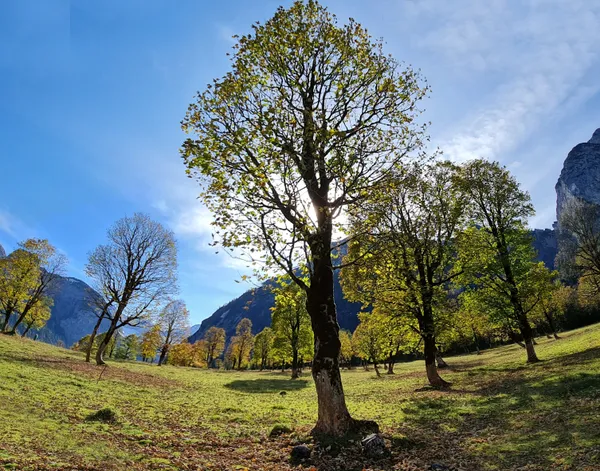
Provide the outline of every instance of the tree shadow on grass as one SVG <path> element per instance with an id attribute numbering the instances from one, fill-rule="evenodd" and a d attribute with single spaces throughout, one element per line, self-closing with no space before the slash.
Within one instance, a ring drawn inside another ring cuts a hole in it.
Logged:
<path id="1" fill-rule="evenodd" d="M 430 439 L 441 444 L 448 440 L 455 453 L 475 462 L 485 462 L 503 469 L 515 469 L 528 465 L 538 469 L 554 469 L 556 462 L 565 456 L 573 462 L 573 469 L 593 469 L 600 464 L 600 457 L 586 452 L 591 443 L 600 443 L 600 433 L 596 424 L 600 418 L 597 406 L 600 388 L 600 375 L 594 367 L 587 371 L 583 365 L 600 357 L 600 349 L 592 348 L 584 351 L 549 360 L 538 365 L 532 371 L 529 367 L 501 371 L 505 374 L 487 377 L 490 368 L 479 370 L 483 384 L 463 402 L 450 395 L 421 397 L 416 396 L 403 407 L 406 417 L 407 430 L 415 430 L 414 437 L 418 437 L 419 431 L 428 430 Z M 493 448 L 489 446 L 488 441 L 495 444 Z"/>
<path id="2" fill-rule="evenodd" d="M 253 380 L 234 380 L 224 385 L 226 388 L 237 391 L 249 393 L 269 393 L 285 391 L 294 391 L 303 389 L 308 386 L 308 381 L 299 379 L 295 380 L 285 379 L 255 379 Z"/>

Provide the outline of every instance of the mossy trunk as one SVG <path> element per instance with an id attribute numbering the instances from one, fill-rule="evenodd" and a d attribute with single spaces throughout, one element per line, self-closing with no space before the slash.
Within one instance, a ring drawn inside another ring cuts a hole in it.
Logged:
<path id="1" fill-rule="evenodd" d="M 87 349 L 86 352 L 86 359 L 85 361 L 89 363 L 90 362 L 91 352 L 93 348 L 94 342 L 103 319 L 104 319 L 105 313 L 103 312 L 98 318 L 98 319 L 90 336 L 89 344 Z"/>
<path id="2" fill-rule="evenodd" d="M 326 238 L 319 243 L 312 246 L 313 265 L 306 305 L 314 334 L 314 359 L 312 365 L 312 374 L 316 387 L 318 403 L 318 419 L 313 431 L 313 435 L 325 435 L 335 437 L 342 436 L 361 427 L 370 426 L 372 430 L 379 430 L 374 422 L 367 423 L 354 420 L 347 409 L 339 366 L 339 357 L 341 346 L 334 297 L 334 281 L 330 249 L 331 241 Z"/>
<path id="3" fill-rule="evenodd" d="M 436 388 L 447 388 L 451 384 L 440 377 L 436 363 L 436 359 L 438 352 L 435 336 L 435 331 L 432 304 L 431 305 L 432 295 L 423 295 L 422 314 L 418 320 L 423 342 L 423 351 L 425 359 L 426 374 L 430 385 Z"/>

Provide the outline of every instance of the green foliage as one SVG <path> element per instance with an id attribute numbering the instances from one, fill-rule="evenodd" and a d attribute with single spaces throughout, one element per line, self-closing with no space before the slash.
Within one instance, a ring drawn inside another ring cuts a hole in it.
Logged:
<path id="1" fill-rule="evenodd" d="M 2 330 L 7 331 L 9 327 L 9 322 L 13 313 L 19 313 L 23 311 L 31 294 L 37 286 L 40 275 L 39 259 L 35 254 L 21 248 L 14 251 L 4 258 L 0 258 L 0 311 L 3 315 L 2 321 Z"/>
<path id="2" fill-rule="evenodd" d="M 116 350 L 115 356 L 117 359 L 134 360 L 136 359 L 140 349 L 140 340 L 138 336 L 134 334 L 130 334 L 119 342 L 119 344 Z"/>
<path id="3" fill-rule="evenodd" d="M 536 260 L 531 235 L 527 229 L 527 218 L 534 214 L 529 194 L 521 189 L 515 178 L 503 167 L 496 163 L 480 159 L 469 162 L 462 167 L 459 180 L 463 190 L 469 197 L 469 211 L 471 215 L 471 227 L 462 234 L 458 242 L 459 265 L 463 273 L 460 285 L 469 286 L 470 293 L 466 296 L 476 297 L 482 309 L 488 312 L 493 322 L 503 322 L 508 329 L 519 329 L 528 348 L 528 361 L 537 361 L 532 342 L 532 330 L 528 316 L 539 302 L 539 288 L 536 284 L 536 275 L 541 273 Z"/>
<path id="4" fill-rule="evenodd" d="M 140 353 L 143 359 L 146 360 L 148 359 L 153 361 L 162 343 L 161 326 L 160 324 L 155 324 L 146 330 L 142 335 L 140 346 Z"/>
<path id="5" fill-rule="evenodd" d="M 31 329 L 38 330 L 44 327 L 51 316 L 51 309 L 54 303 L 53 299 L 47 296 L 42 296 L 36 303 L 32 305 L 23 318 L 23 323 L 25 327 L 23 331 L 23 336 Z"/>
<path id="6" fill-rule="evenodd" d="M 206 363 L 208 367 L 213 366 L 214 361 L 221 356 L 225 348 L 226 336 L 224 329 L 213 326 L 209 328 L 205 334 L 204 339 L 206 343 Z"/>
<path id="7" fill-rule="evenodd" d="M 345 330 L 341 330 L 339 334 L 340 341 L 341 345 L 340 352 L 340 363 L 348 367 L 351 365 L 352 358 L 357 355 L 356 348 L 353 342 L 352 335 L 349 331 Z"/>
<path id="8" fill-rule="evenodd" d="M 242 318 L 236 327 L 236 335 L 231 340 L 226 356 L 227 362 L 231 367 L 241 369 L 248 364 L 254 344 L 254 338 L 252 334 L 252 324 L 251 320 L 247 318 Z"/>
<path id="9" fill-rule="evenodd" d="M 384 346 L 386 342 L 387 333 L 376 317 L 367 313 L 361 313 L 359 316 L 360 322 L 353 335 L 352 342 L 356 350 L 357 355 L 364 360 L 372 362 L 376 365 L 380 362 L 385 359 Z"/>
<path id="10" fill-rule="evenodd" d="M 266 327 L 255 336 L 254 343 L 253 359 L 256 366 L 262 370 L 263 369 L 271 365 L 273 354 L 274 333 L 270 327 Z"/>
<path id="11" fill-rule="evenodd" d="M 387 182 L 388 190 L 385 195 L 376 194 L 351 215 L 352 236 L 346 261 L 350 266 L 342 271 L 342 287 L 347 298 L 373 307 L 373 315 L 359 333 L 363 346 L 358 349 L 364 358 L 377 361 L 414 348 L 422 336 L 424 351 L 429 344 L 435 347 L 436 337 L 442 329 L 447 327 L 447 300 L 451 282 L 459 273 L 455 265 L 455 240 L 458 233 L 466 224 L 466 197 L 457 182 L 458 168 L 449 162 L 436 162 L 409 167 L 391 176 Z M 377 337 L 375 331 L 381 328 L 387 338 L 376 342 L 368 339 Z M 371 323 L 381 323 L 381 327 L 370 326 Z"/>
<path id="12" fill-rule="evenodd" d="M 310 318 L 306 309 L 306 292 L 288 279 L 283 279 L 278 287 L 274 288 L 275 300 L 272 310 L 272 317 L 271 326 L 274 334 L 273 345 L 273 355 L 278 363 L 291 364 L 293 368 L 297 368 L 299 364 L 294 364 L 294 359 L 308 361 L 312 358 L 314 341 Z"/>
<path id="13" fill-rule="evenodd" d="M 194 136 L 186 140 L 181 151 L 189 175 L 197 175 L 203 187 L 202 198 L 214 216 L 216 242 L 227 248 L 244 248 L 249 261 L 255 261 L 257 253 L 266 267 L 277 266 L 298 282 L 294 267 L 307 265 L 314 253 L 307 255 L 306 245 L 324 244 L 329 249 L 334 220 L 343 209 L 376 190 L 378 180 L 390 169 L 398 165 L 403 155 L 422 146 L 422 129 L 413 122 L 419 113 L 417 103 L 427 92 L 418 74 L 384 54 L 381 41 L 374 42 L 365 29 L 351 19 L 343 26 L 338 26 L 336 17 L 315 1 L 296 1 L 288 10 L 282 7 L 264 24 L 254 24 L 252 33 L 238 38 L 231 60 L 231 71 L 207 87 L 190 106 L 183 122 L 183 129 Z"/>

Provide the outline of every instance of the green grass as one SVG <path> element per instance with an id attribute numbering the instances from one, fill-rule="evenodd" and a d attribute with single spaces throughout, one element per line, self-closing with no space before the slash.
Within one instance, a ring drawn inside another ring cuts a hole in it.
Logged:
<path id="1" fill-rule="evenodd" d="M 112 362 L 105 370 L 85 363 L 81 354 L 18 338 L 0 336 L 0 469 L 29 470 L 174 470 L 295 469 L 288 461 L 291 446 L 309 440 L 308 435 L 316 419 L 316 393 L 308 371 L 296 382 L 279 372 L 229 372 L 155 366 L 132 362 Z M 396 374 L 376 379 L 373 371 L 355 370 L 342 372 L 349 408 L 354 417 L 377 420 L 392 449 L 391 457 L 372 462 L 353 455 L 321 458 L 313 463 L 321 470 L 345 469 L 424 470 L 432 463 L 442 463 L 469 471 L 500 470 L 539 471 L 553 470 L 600 471 L 600 324 L 564 334 L 560 340 L 539 339 L 538 354 L 543 362 L 525 366 L 525 352 L 518 346 L 503 347 L 476 355 L 449 357 L 450 370 L 443 370 L 443 377 L 454 384 L 449 392 L 422 389 L 425 384 L 422 361 L 396 365 Z M 114 421 L 89 420 L 96 412 L 108 408 L 117 415 Z M 293 431 L 270 439 L 269 433 L 277 424 Z"/>

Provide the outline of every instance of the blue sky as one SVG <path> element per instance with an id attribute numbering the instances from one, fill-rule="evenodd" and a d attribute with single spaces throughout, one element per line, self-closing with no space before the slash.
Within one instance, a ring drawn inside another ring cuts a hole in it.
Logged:
<path id="1" fill-rule="evenodd" d="M 145 212 L 173 229 L 179 242 L 181 295 L 190 308 L 193 324 L 250 287 L 236 281 L 240 274 L 237 262 L 207 246 L 210 239 L 210 217 L 197 199 L 196 183 L 186 178 L 177 150 L 184 137 L 178 125 L 195 92 L 229 69 L 226 54 L 232 45 L 231 35 L 249 32 L 252 22 L 269 18 L 279 4 L 290 2 L 259 0 L 235 0 L 216 2 L 196 0 L 115 0 L 91 1 L 5 0 L 0 3 L 0 169 L 2 180 L 0 203 L 0 243 L 8 250 L 27 237 L 46 237 L 70 258 L 69 275 L 85 279 L 83 270 L 88 252 L 105 240 L 105 230 L 117 219 L 137 211 Z M 567 153 L 577 143 L 587 141 L 600 125 L 600 0 L 458 0 L 450 3 L 445 0 L 333 0 L 324 2 L 342 20 L 351 16 L 368 28 L 373 36 L 385 38 L 387 51 L 422 71 L 432 88 L 424 117 L 431 122 L 432 146 L 439 146 L 447 157 L 460 160 L 479 156 L 497 160 L 508 166 L 531 194 L 538 214 L 531 222 L 532 227 L 550 227 L 554 220 L 555 184 Z"/>

